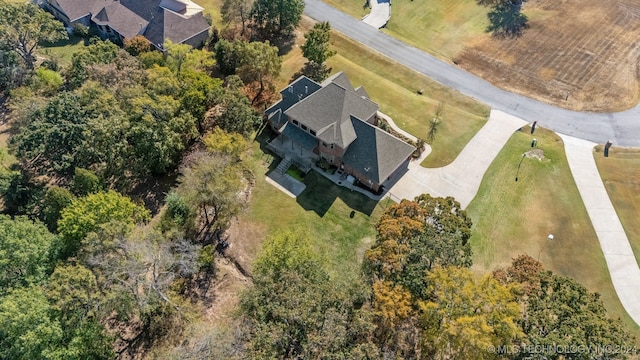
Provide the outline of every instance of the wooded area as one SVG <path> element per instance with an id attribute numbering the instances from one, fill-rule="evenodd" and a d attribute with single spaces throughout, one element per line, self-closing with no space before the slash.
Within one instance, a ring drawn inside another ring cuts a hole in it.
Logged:
<path id="1" fill-rule="evenodd" d="M 481 276 L 471 271 L 471 221 L 457 201 L 424 195 L 389 206 L 377 222 L 375 243 L 364 255 L 361 278 L 351 282 L 332 277 L 326 263 L 310 244 L 310 236 L 296 229 L 266 237 L 249 275 L 252 285 L 241 295 L 231 334 L 190 336 L 187 329 L 202 316 L 194 304 L 216 276 L 216 257 L 224 256 L 225 231 L 250 201 L 256 175 L 247 164 L 252 151 L 260 151 L 250 145 L 262 128 L 261 110 L 275 99 L 274 81 L 281 69 L 278 44 L 298 26 L 304 4 L 301 0 L 255 1 L 225 0 L 222 12 L 227 26 L 221 31 L 214 29 L 202 50 L 165 41 L 163 53 L 153 51 L 140 39 L 129 39 L 122 46 L 92 36 L 67 67 L 38 55 L 37 44 L 66 36 L 61 24 L 31 4 L 9 4 L 0 0 L 0 90 L 7 94 L 11 136 L 9 151 L 18 161 L 9 167 L 0 167 L 3 213 L 0 217 L 0 359 L 84 359 L 143 358 L 162 345 L 173 358 L 376 359 L 380 358 L 465 359 L 521 358 L 527 354 L 500 354 L 486 350 L 491 346 L 520 345 L 609 345 L 633 341 L 619 321 L 608 318 L 600 298 L 573 280 L 545 271 L 536 260 L 524 256 L 513 260 L 512 267 Z M 332 55 L 329 24 L 318 24 L 305 36 L 304 55 L 310 62 L 300 71 L 320 80 L 328 75 L 323 63 Z M 34 16 L 7 16 L 20 12 Z"/>

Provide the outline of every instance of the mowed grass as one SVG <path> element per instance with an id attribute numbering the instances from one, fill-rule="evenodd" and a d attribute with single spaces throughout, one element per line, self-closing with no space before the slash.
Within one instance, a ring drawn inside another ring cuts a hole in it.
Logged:
<path id="1" fill-rule="evenodd" d="M 640 264 L 640 217 L 637 215 L 640 214 L 640 149 L 622 148 L 612 147 L 607 158 L 603 157 L 603 147 L 600 145 L 594 155 L 597 166 L 608 194 L 626 233 L 637 260 Z"/>
<path id="2" fill-rule="evenodd" d="M 562 141 L 556 134 L 538 127 L 534 136 L 538 139 L 538 148 L 544 150 L 544 160 L 525 157 L 522 162 L 516 183 L 515 179 L 519 163 L 524 152 L 529 151 L 532 137 L 527 128 L 513 135 L 496 158 L 485 175 L 477 196 L 466 209 L 474 222 L 471 240 L 474 256 L 474 269 L 484 272 L 510 265 L 511 259 L 521 254 L 526 254 L 540 261 L 544 267 L 552 270 L 556 273 L 574 278 L 592 291 L 599 292 L 611 316 L 621 318 L 636 335 L 640 335 L 640 329 L 627 314 L 620 303 L 611 282 L 605 260 L 596 235 L 587 214 L 567 163 Z M 547 239 L 549 234 L 555 235 L 552 241 Z"/>
<path id="3" fill-rule="evenodd" d="M 248 229 L 262 229 L 258 233 L 263 237 L 279 231 L 301 231 L 309 236 L 316 251 L 323 258 L 323 264 L 334 278 L 346 281 L 353 281 L 359 277 L 363 252 L 371 246 L 375 240 L 375 223 L 384 210 L 392 203 L 388 200 L 378 203 L 361 194 L 336 185 L 314 171 L 309 172 L 302 181 L 308 186 L 303 193 L 296 199 L 290 197 L 266 181 L 265 176 L 269 170 L 269 166 L 274 167 L 279 160 L 275 158 L 275 163 L 271 163 L 271 157 L 263 155 L 261 149 L 256 149 L 254 172 L 256 176 L 256 184 L 252 191 L 252 197 L 247 211 L 240 216 L 242 227 Z M 246 239 L 250 241 L 261 242 L 262 239 Z M 254 250 L 258 251 L 259 245 Z"/>
<path id="4" fill-rule="evenodd" d="M 487 8 L 477 4 L 475 0 L 393 0 L 391 8 L 391 19 L 383 31 L 412 45 L 425 50 L 434 55 L 443 59 L 453 59 L 467 46 L 480 37 L 487 37 L 486 30 L 489 23 L 487 19 Z M 364 0 L 324 0 L 325 2 L 358 19 L 370 12 L 363 8 Z"/>
<path id="5" fill-rule="evenodd" d="M 486 122 L 490 108 L 451 89 L 445 87 L 349 39 L 337 32 L 332 32 L 332 48 L 338 53 L 326 62 L 333 72 L 344 71 L 355 87 L 364 86 L 372 100 L 380 105 L 380 110 L 393 118 L 394 122 L 408 132 L 420 138 L 427 139 L 429 128 L 429 120 L 434 116 L 438 103 L 444 103 L 443 118 L 432 146 L 433 150 L 422 165 L 428 167 L 441 167 L 452 162 L 468 142 Z M 283 88 L 302 67 L 306 61 L 302 56 L 298 45 L 284 56 L 279 88 Z M 300 34 L 298 41 L 300 43 L 305 40 Z M 416 93 L 419 89 L 423 90 L 423 96 Z M 307 22 L 306 27 L 312 26 Z"/>
<path id="6" fill-rule="evenodd" d="M 83 38 L 70 35 L 69 39 L 56 42 L 51 44 L 47 43 L 41 44 L 39 49 L 37 51 L 38 55 L 42 56 L 55 61 L 61 66 L 70 66 L 71 64 L 72 55 L 81 49 L 85 46 L 85 41 Z"/>

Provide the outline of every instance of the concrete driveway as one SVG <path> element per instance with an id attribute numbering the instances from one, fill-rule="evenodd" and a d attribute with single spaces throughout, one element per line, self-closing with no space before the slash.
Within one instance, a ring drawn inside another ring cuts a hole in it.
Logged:
<path id="1" fill-rule="evenodd" d="M 520 128 L 527 124 L 527 122 L 498 110 L 492 110 L 488 121 L 484 126 L 465 147 L 458 157 L 450 164 L 441 168 L 430 169 L 421 167 L 419 161 L 410 163 L 408 172 L 388 191 L 393 199 L 412 199 L 417 196 L 424 193 L 442 197 L 453 196 L 465 209 L 477 193 L 484 175 L 490 165 L 512 134 Z"/>
<path id="2" fill-rule="evenodd" d="M 377 29 L 384 27 L 390 19 L 390 15 L 391 11 L 390 6 L 391 5 L 390 0 L 370 0 L 370 5 L 371 9 L 370 13 L 362 18 L 363 22 Z"/>

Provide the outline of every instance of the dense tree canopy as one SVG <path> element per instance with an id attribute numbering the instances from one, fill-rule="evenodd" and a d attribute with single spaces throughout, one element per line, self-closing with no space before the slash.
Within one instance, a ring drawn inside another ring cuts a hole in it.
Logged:
<path id="1" fill-rule="evenodd" d="M 521 338 L 522 332 L 517 323 L 520 315 L 520 308 L 515 298 L 515 288 L 511 286 L 504 286 L 488 275 L 479 278 L 470 270 L 463 268 L 451 267 L 432 269 L 427 276 L 429 298 L 419 302 L 421 325 L 424 331 L 422 347 L 423 357 L 434 359 L 488 359 L 499 358 L 503 356 L 486 350 L 491 346 L 515 344 Z"/>
<path id="2" fill-rule="evenodd" d="M 101 225 L 117 222 L 132 226 L 138 223 L 145 221 L 149 218 L 149 212 L 145 208 L 135 204 L 128 198 L 114 191 L 91 194 L 85 197 L 76 199 L 61 212 L 61 217 L 58 223 L 58 229 L 63 243 L 62 250 L 62 258 L 74 255 L 79 250 L 82 240 L 91 232 L 99 230 Z"/>
<path id="3" fill-rule="evenodd" d="M 266 240 L 261 253 L 257 258 L 254 274 L 254 286 L 242 296 L 240 308 L 246 322 L 244 338 L 247 343 L 247 358 L 317 359 L 326 358 L 344 359 L 349 358 L 379 358 L 378 348 L 371 342 L 371 336 L 374 326 L 371 322 L 371 312 L 358 306 L 364 301 L 362 289 L 356 285 L 345 287 L 331 280 L 328 275 L 322 268 L 316 255 L 311 250 L 308 239 L 300 233 L 285 232 L 277 234 Z"/>
<path id="4" fill-rule="evenodd" d="M 422 275 L 435 266 L 471 266 L 471 249 L 468 240 L 470 233 L 471 221 L 453 198 L 434 198 L 428 195 L 421 195 L 414 201 L 405 200 L 388 208 L 380 218 L 376 226 L 378 234 L 376 243 L 365 255 L 365 270 L 373 280 L 390 280 L 402 285 L 415 296 L 422 297 L 426 295 L 426 284 Z"/>
<path id="5" fill-rule="evenodd" d="M 112 359 L 114 354 L 110 343 L 111 339 L 105 332 L 103 326 L 91 321 L 85 322 L 76 327 L 69 327 L 56 316 L 56 310 L 51 307 L 43 291 L 36 287 L 29 287 L 12 290 L 8 295 L 0 298 L 0 357 L 4 359 L 71 359 L 75 360 L 90 359 Z"/>
<path id="6" fill-rule="evenodd" d="M 255 0 L 251 13 L 251 16 L 255 24 L 262 33 L 268 36 L 274 35 L 277 36 L 290 33 L 300 22 L 304 8 L 304 2 L 301 0 Z"/>
<path id="7" fill-rule="evenodd" d="M 0 294 L 6 293 L 9 289 L 42 282 L 46 277 L 50 267 L 51 259 L 51 253 L 55 236 L 49 232 L 41 222 L 34 222 L 25 217 L 17 217 L 13 219 L 5 215 L 0 215 Z"/>
<path id="8" fill-rule="evenodd" d="M 598 293 L 593 293 L 571 278 L 558 275 L 543 269 L 540 263 L 528 256 L 522 255 L 515 259 L 510 267 L 496 271 L 493 276 L 502 283 L 519 285 L 522 290 L 518 297 L 522 314 L 519 324 L 525 335 L 524 344 L 532 346 L 541 346 L 545 349 L 549 349 L 553 346 L 570 347 L 586 349 L 602 348 L 611 344 L 630 344 L 635 341 L 619 319 L 610 319 Z M 605 359 L 614 354 L 593 354 L 595 359 Z M 542 356 L 554 356 L 549 353 Z M 588 355 L 583 353 L 576 356 Z"/>

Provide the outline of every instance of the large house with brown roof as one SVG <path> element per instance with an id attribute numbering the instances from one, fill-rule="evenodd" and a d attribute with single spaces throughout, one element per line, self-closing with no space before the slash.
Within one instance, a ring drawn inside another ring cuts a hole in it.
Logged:
<path id="1" fill-rule="evenodd" d="M 47 0 L 46 4 L 48 9 L 67 26 L 72 26 L 79 23 L 89 26 L 94 26 L 106 37 L 122 40 L 140 35 L 144 36 L 150 43 L 160 50 L 165 39 L 168 39 L 175 43 L 185 43 L 197 48 L 207 39 L 210 25 L 203 15 L 203 8 L 189 0 Z"/>
<path id="2" fill-rule="evenodd" d="M 406 169 L 415 148 L 402 140 L 377 127 L 379 106 L 369 99 L 368 95 L 362 87 L 355 89 L 347 77 L 342 71 L 319 84 L 303 75 L 281 91 L 282 99 L 265 111 L 270 126 L 279 134 L 281 141 L 286 140 L 324 160 L 356 178 L 363 184 L 375 191 L 380 191 L 384 184 L 400 171 Z"/>

